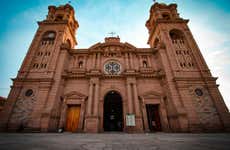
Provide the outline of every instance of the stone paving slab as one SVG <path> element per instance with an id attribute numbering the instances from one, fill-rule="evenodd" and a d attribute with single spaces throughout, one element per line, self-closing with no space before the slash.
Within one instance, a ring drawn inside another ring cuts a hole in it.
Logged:
<path id="1" fill-rule="evenodd" d="M 63 133 L 57 134 L 59 133 L 0 133 L 0 150 L 230 150 L 230 134 L 173 134 L 163 133 L 141 134 L 136 134 L 114 133 L 92 134 Z"/>

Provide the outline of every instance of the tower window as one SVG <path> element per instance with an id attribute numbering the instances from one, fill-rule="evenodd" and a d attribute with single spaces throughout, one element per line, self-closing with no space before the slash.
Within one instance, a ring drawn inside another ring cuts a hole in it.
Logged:
<path id="1" fill-rule="evenodd" d="M 57 15 L 55 19 L 55 21 L 62 21 L 63 19 L 63 15 Z"/>
<path id="2" fill-rule="evenodd" d="M 25 96 L 29 97 L 33 95 L 33 90 L 32 89 L 28 89 L 25 93 Z"/>
<path id="3" fill-rule="evenodd" d="M 53 44 L 56 37 L 56 32 L 54 31 L 48 31 L 44 33 L 42 37 L 42 45 L 49 44 Z"/>
<path id="4" fill-rule="evenodd" d="M 83 68 L 83 62 L 81 60 L 78 64 L 79 68 Z"/>
<path id="5" fill-rule="evenodd" d="M 36 63 L 34 65 L 33 63 L 33 68 L 38 68 L 39 65 Z"/>
<path id="6" fill-rule="evenodd" d="M 170 20 L 170 15 L 166 13 L 162 14 L 163 19 Z"/>
<path id="7" fill-rule="evenodd" d="M 175 29 L 174 29 L 170 31 L 169 34 L 171 39 L 173 43 L 184 43 L 184 35 L 182 31 Z"/>
<path id="8" fill-rule="evenodd" d="M 69 48 L 70 50 L 71 46 L 71 41 L 68 39 L 65 43 L 68 49 Z"/>
<path id="9" fill-rule="evenodd" d="M 154 48 L 157 48 L 159 43 L 159 39 L 157 37 L 154 42 Z"/>

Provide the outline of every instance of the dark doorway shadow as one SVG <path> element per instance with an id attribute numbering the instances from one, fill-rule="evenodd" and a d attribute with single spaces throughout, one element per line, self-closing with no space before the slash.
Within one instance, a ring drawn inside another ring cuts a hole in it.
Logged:
<path id="1" fill-rule="evenodd" d="M 122 99 L 119 93 L 115 91 L 111 91 L 107 93 L 104 99 L 104 121 L 103 125 L 104 131 L 123 131 L 123 114 Z"/>

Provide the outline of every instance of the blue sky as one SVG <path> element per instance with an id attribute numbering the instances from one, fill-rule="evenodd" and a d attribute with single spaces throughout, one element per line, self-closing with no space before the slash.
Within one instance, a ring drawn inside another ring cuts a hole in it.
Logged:
<path id="1" fill-rule="evenodd" d="M 108 36 L 108 33 L 112 31 L 117 33 L 123 42 L 126 41 L 138 47 L 148 47 L 147 43 L 148 33 L 145 27 L 145 22 L 148 18 L 149 14 L 149 10 L 154 1 L 151 0 L 72 0 L 72 4 L 75 9 L 76 14 L 75 15 L 80 25 L 80 27 L 76 35 L 78 43 L 77 48 L 87 48 L 96 43 L 104 40 L 104 37 Z M 217 81 L 220 86 L 219 88 L 229 108 L 230 108 L 230 99 L 229 95 L 230 87 L 230 0 L 158 0 L 158 2 L 171 3 L 173 2 L 178 4 L 178 11 L 183 18 L 190 19 L 189 26 L 198 44 L 205 59 L 212 72 L 213 76 L 219 77 Z M 2 72 L 0 76 L 0 95 L 6 97 L 12 84 L 10 78 L 15 78 L 17 73 L 38 26 L 36 22 L 44 19 L 47 14 L 48 8 L 47 10 L 48 5 L 58 5 L 67 3 L 69 0 L 10 0 L 12 1 L 1 0 L 1 13 L 0 18 L 1 22 L 0 27 L 0 48 L 2 53 L 0 56 L 0 69 Z"/>

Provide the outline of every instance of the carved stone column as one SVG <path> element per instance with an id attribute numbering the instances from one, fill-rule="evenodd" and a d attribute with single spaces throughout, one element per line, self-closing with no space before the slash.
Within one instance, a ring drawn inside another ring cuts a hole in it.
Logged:
<path id="1" fill-rule="evenodd" d="M 136 116 L 140 117 L 141 115 L 140 111 L 140 107 L 138 98 L 137 89 L 136 83 L 134 83 L 133 86 L 134 95 L 134 99 L 135 103 L 134 101 L 135 106 L 135 110 Z"/>
<path id="2" fill-rule="evenodd" d="M 62 103 L 61 110 L 61 114 L 60 118 L 59 127 L 60 128 L 64 129 L 65 127 L 66 114 L 67 108 L 66 99 L 65 97 Z"/>
<path id="3" fill-rule="evenodd" d="M 94 100 L 94 114 L 93 112 L 94 116 L 98 116 L 98 109 L 99 105 L 98 107 L 99 103 L 99 83 L 96 83 L 95 87 Z"/>
<path id="4" fill-rule="evenodd" d="M 92 103 L 93 89 L 93 85 L 92 81 L 90 81 L 89 94 L 88 99 L 87 112 L 87 116 L 90 116 L 92 111 Z"/>
<path id="5" fill-rule="evenodd" d="M 151 58 L 150 57 L 152 56 L 147 56 L 148 66 L 151 67 L 152 67 Z"/>
<path id="6" fill-rule="evenodd" d="M 100 61 L 101 59 L 100 58 L 101 54 L 99 53 L 98 52 L 97 65 L 97 69 L 100 69 Z"/>
<path id="7" fill-rule="evenodd" d="M 137 132 L 143 132 L 143 122 L 141 117 L 142 117 L 141 115 L 140 106 L 138 98 L 137 89 L 136 83 L 133 83 L 133 87 L 132 85 L 133 89 L 134 102 L 135 108 L 135 120 L 136 124 L 135 129 Z"/>
<path id="8" fill-rule="evenodd" d="M 90 84 L 88 104 L 87 115 L 85 118 L 84 131 L 90 133 L 95 133 L 99 132 L 99 121 L 98 112 L 99 92 L 99 85 L 97 81 L 99 79 L 94 78 L 89 82 L 91 82 Z M 93 115 L 92 112 L 92 108 L 93 98 L 94 99 L 94 103 L 95 105 L 94 104 Z M 94 115 L 97 114 L 97 116 Z M 94 98 L 93 96 L 94 94 Z"/>
<path id="9" fill-rule="evenodd" d="M 130 68 L 133 69 L 134 69 L 133 62 L 133 55 L 134 54 L 130 53 L 130 60 L 129 58 L 130 62 Z"/>
<path id="10" fill-rule="evenodd" d="M 128 53 L 125 53 L 125 61 L 126 69 L 130 69 L 129 68 L 128 55 Z"/>
<path id="11" fill-rule="evenodd" d="M 92 69 L 95 69 L 96 65 L 96 54 L 94 53 L 92 57 Z"/>
<path id="12" fill-rule="evenodd" d="M 142 58 L 139 54 L 139 68 L 143 67 L 142 62 Z"/>
<path id="13" fill-rule="evenodd" d="M 142 97 L 141 96 L 142 102 L 142 109 L 143 115 L 142 113 L 143 117 L 143 121 L 144 125 L 143 124 L 145 132 L 150 132 L 149 126 L 148 123 L 148 118 L 146 108 L 145 99 Z"/>
<path id="14" fill-rule="evenodd" d="M 79 67 L 78 64 L 78 57 L 76 56 L 74 56 L 73 67 L 74 68 Z"/>
<path id="15" fill-rule="evenodd" d="M 133 103 L 131 93 L 131 87 L 130 83 L 127 83 L 127 89 L 128 103 L 128 113 L 133 113 Z"/>
<path id="16" fill-rule="evenodd" d="M 87 68 L 87 56 L 84 56 L 83 59 L 83 68 Z"/>

